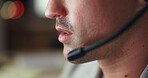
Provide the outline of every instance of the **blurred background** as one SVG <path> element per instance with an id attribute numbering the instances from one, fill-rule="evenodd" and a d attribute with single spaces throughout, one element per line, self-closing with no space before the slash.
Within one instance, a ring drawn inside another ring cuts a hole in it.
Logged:
<path id="1" fill-rule="evenodd" d="M 0 78 L 58 78 L 62 69 L 64 65 L 65 60 L 62 54 L 62 44 L 58 42 L 58 35 L 56 31 L 54 26 L 55 24 L 55 20 L 45 18 L 44 12 L 47 4 L 49 0 L 0 0 Z"/>

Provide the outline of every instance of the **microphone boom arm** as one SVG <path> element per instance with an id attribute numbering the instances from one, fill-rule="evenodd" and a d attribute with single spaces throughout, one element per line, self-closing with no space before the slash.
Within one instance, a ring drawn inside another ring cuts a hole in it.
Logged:
<path id="1" fill-rule="evenodd" d="M 147 3 L 146 7 L 143 8 L 133 19 L 124 26 L 118 31 L 112 35 L 101 41 L 97 43 L 86 48 L 79 48 L 70 52 L 69 52 L 68 56 L 68 60 L 71 61 L 73 61 L 82 57 L 86 55 L 85 54 L 91 51 L 104 45 L 113 40 L 122 34 L 126 31 L 131 27 L 134 26 L 132 25 L 136 23 L 136 21 L 138 21 L 142 16 L 143 14 L 144 16 L 144 12 L 145 14 L 148 8 L 148 4 Z"/>

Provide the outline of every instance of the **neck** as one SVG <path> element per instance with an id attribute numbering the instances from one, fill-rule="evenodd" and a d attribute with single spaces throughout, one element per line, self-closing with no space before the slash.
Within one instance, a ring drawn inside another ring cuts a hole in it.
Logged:
<path id="1" fill-rule="evenodd" d="M 122 50 L 118 50 L 118 52 L 124 52 L 122 56 L 121 54 L 119 57 L 112 57 L 100 60 L 98 62 L 100 66 L 100 67 L 102 70 L 105 77 L 106 78 L 140 78 L 140 76 L 143 71 L 147 65 L 148 63 L 148 48 L 147 50 L 148 43 L 148 39 L 147 35 L 148 31 L 147 33 L 148 25 L 147 27 L 148 23 L 145 21 L 148 19 L 148 15 L 146 16 L 144 16 L 142 21 L 140 21 L 136 24 L 137 25 L 132 27 L 134 28 L 132 28 L 128 31 L 129 32 L 123 35 L 126 35 L 126 37 L 128 37 L 128 41 L 127 39 L 126 42 L 122 47 Z M 128 34 L 132 34 L 129 36 L 127 36 Z M 125 41 L 121 39 L 120 41 Z"/>

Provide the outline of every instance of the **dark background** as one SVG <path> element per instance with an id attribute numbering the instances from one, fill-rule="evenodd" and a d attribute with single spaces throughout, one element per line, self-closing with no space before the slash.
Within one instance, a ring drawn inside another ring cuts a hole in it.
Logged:
<path id="1" fill-rule="evenodd" d="M 39 15 L 41 14 L 36 13 L 33 1 L 39 1 L 39 0 L 18 0 L 21 1 L 24 5 L 24 12 L 23 16 L 18 19 L 10 19 L 6 20 L 2 18 L 0 13 L 0 77 L 1 78 L 58 78 L 64 65 L 65 60 L 62 54 L 62 45 L 58 40 L 58 34 L 56 30 L 55 29 L 55 20 L 48 19 L 43 15 L 45 14 Z M 14 0 L 0 0 L 0 12 L 1 12 L 2 5 L 7 1 L 16 1 Z M 44 1 L 45 0 L 40 0 L 42 1 Z"/>
<path id="2" fill-rule="evenodd" d="M 37 16 L 34 10 L 33 1 L 34 0 L 20 0 L 24 5 L 24 13 L 22 17 L 18 19 L 12 19 L 6 20 L 2 19 L 3 25 L 5 36 L 5 50 L 11 51 L 14 50 L 34 50 L 51 49 L 62 48 L 62 47 L 61 43 L 58 42 L 58 38 L 57 31 L 56 31 L 54 26 L 55 24 L 55 20 L 48 19 L 44 17 L 45 18 L 41 18 Z M 10 0 L 3 0 L 3 2 L 8 1 L 10 1 Z M 11 1 L 15 1 L 16 0 L 12 0 Z"/>

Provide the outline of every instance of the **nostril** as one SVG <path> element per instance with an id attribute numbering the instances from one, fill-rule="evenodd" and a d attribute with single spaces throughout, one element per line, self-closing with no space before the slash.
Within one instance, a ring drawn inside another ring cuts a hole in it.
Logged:
<path id="1" fill-rule="evenodd" d="M 52 18 L 50 19 L 54 18 L 52 19 L 57 18 L 61 16 L 56 13 L 52 13 L 47 11 L 46 10 L 45 15 L 47 18 Z"/>
<path id="2" fill-rule="evenodd" d="M 58 17 L 56 16 L 56 15 L 52 17 L 54 18 Z"/>
<path id="3" fill-rule="evenodd" d="M 59 15 L 54 15 L 53 18 L 57 18 L 61 16 Z"/>
<path id="4" fill-rule="evenodd" d="M 46 12 L 45 11 L 45 16 L 48 18 L 52 18 L 50 19 L 55 18 L 58 16 L 52 13 Z"/>

